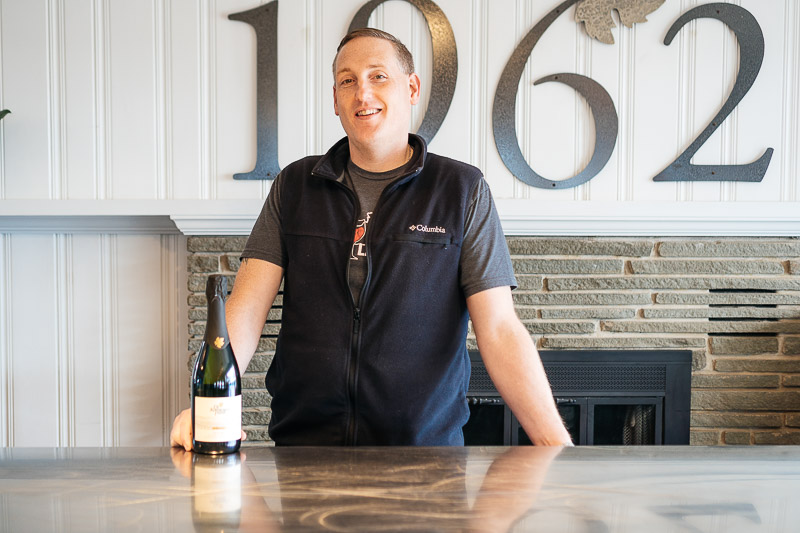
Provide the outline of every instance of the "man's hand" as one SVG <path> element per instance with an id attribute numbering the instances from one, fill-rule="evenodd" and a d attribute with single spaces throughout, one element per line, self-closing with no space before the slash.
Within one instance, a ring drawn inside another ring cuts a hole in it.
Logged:
<path id="1" fill-rule="evenodd" d="M 193 437 L 191 419 L 191 409 L 185 409 L 175 418 L 170 436 L 170 445 L 173 447 L 182 447 L 187 451 L 191 451 Z"/>
<path id="2" fill-rule="evenodd" d="M 174 420 L 170 436 L 170 446 L 175 447 L 182 447 L 187 451 L 191 451 L 193 438 L 191 419 L 191 409 L 184 409 Z M 241 440 L 245 441 L 248 437 L 242 429 L 241 434 Z"/>

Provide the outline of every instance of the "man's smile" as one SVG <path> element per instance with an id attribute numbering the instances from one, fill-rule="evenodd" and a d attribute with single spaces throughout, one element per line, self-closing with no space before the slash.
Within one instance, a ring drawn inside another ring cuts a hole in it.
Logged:
<path id="1" fill-rule="evenodd" d="M 368 116 L 373 115 L 378 113 L 383 110 L 379 108 L 372 108 L 370 109 L 366 109 L 356 112 L 356 116 L 362 117 L 363 116 Z"/>

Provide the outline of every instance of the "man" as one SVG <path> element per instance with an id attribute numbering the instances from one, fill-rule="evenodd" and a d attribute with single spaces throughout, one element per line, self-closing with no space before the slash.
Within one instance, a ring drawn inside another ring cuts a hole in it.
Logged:
<path id="1" fill-rule="evenodd" d="M 462 427 L 468 417 L 466 398 L 470 365 L 465 345 L 467 322 L 471 317 L 480 352 L 491 378 L 533 442 L 538 445 L 569 445 L 571 441 L 555 406 L 547 379 L 530 335 L 516 316 L 510 290 L 516 283 L 494 203 L 479 169 L 428 152 L 423 139 L 408 133 L 412 106 L 420 100 L 420 84 L 410 53 L 396 38 L 380 30 L 360 29 L 344 37 L 334 60 L 334 108 L 347 135 L 323 156 L 307 157 L 286 167 L 277 178 L 242 255 L 243 261 L 227 306 L 228 331 L 241 370 L 245 370 L 257 346 L 262 327 L 283 278 L 284 296 L 281 332 L 265 384 L 273 397 L 270 435 L 278 445 L 463 445 Z M 172 433 L 172 445 L 192 447 L 189 410 L 176 417 Z"/>

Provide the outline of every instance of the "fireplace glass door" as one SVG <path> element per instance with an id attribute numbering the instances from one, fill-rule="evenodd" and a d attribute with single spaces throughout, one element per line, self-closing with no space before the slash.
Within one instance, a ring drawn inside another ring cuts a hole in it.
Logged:
<path id="1" fill-rule="evenodd" d="M 651 445 L 662 442 L 661 429 L 661 398 L 604 398 L 589 400 L 588 407 L 587 444 L 600 445 Z"/>
<path id="2" fill-rule="evenodd" d="M 653 445 L 662 443 L 662 398 L 601 398 L 579 397 L 577 398 L 557 398 L 557 407 L 574 443 L 580 445 Z M 512 422 L 512 444 L 528 445 L 532 443 L 515 417 Z"/>
<path id="3" fill-rule="evenodd" d="M 652 445 L 689 443 L 689 411 L 691 368 L 691 351 L 595 351 L 544 351 L 540 353 L 561 416 L 576 445 Z M 470 409 L 470 419 L 464 427 L 465 443 L 469 445 L 522 445 L 532 443 L 495 388 L 477 352 L 470 352 L 472 371 L 467 399 Z"/>
<path id="4" fill-rule="evenodd" d="M 479 446 L 508 445 L 513 416 L 500 397 L 473 397 L 468 399 L 470 414 L 468 422 L 463 428 L 465 443 L 469 445 Z"/>

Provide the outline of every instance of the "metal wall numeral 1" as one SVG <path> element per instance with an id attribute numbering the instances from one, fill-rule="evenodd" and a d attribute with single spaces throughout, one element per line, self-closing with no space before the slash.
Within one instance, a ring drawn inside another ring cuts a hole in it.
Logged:
<path id="1" fill-rule="evenodd" d="M 741 101 L 754 83 L 762 65 L 765 46 L 763 33 L 756 19 L 746 10 L 734 4 L 714 3 L 699 6 L 686 12 L 677 19 L 669 30 L 664 40 L 664 45 L 670 45 L 680 29 L 690 21 L 700 18 L 713 18 L 721 21 L 733 31 L 739 45 L 739 69 L 730 95 L 717 114 L 684 152 L 662 171 L 654 177 L 654 181 L 733 181 L 760 182 L 766 173 L 774 150 L 769 147 L 758 160 L 748 164 L 730 165 L 697 165 L 690 163 L 691 159 Z"/>
<path id="2" fill-rule="evenodd" d="M 430 0 L 405 0 L 419 10 L 424 17 L 431 36 L 432 52 L 432 80 L 431 91 L 426 112 L 417 134 L 429 143 L 437 133 L 449 110 L 455 90 L 458 68 L 456 43 L 454 33 L 448 19 L 439 6 Z M 372 0 L 362 6 L 352 20 L 348 32 L 360 28 L 367 27 L 369 17 L 376 7 L 388 0 Z"/>
<path id="3" fill-rule="evenodd" d="M 252 26 L 256 32 L 257 44 L 257 109 L 257 160 L 254 168 L 251 172 L 234 174 L 234 179 L 243 180 L 265 180 L 274 179 L 280 171 L 278 160 L 278 93 L 277 58 L 278 48 L 277 35 L 278 13 L 278 0 L 276 0 L 254 9 L 229 15 L 228 19 L 244 22 Z"/>
<path id="4" fill-rule="evenodd" d="M 540 20 L 528 33 L 514 51 L 502 73 L 495 96 L 493 108 L 493 129 L 496 146 L 503 162 L 513 175 L 527 184 L 537 188 L 558 189 L 575 187 L 589 181 L 599 173 L 610 158 L 615 146 L 618 133 L 618 117 L 613 101 L 607 91 L 596 81 L 578 74 L 563 73 L 547 76 L 536 81 L 534 85 L 554 81 L 566 84 L 578 91 L 586 100 L 591 108 L 595 123 L 596 139 L 593 155 L 584 169 L 576 175 L 567 179 L 555 181 L 544 178 L 534 171 L 526 162 L 519 146 L 515 125 L 516 97 L 521 76 L 528 58 L 541 37 L 557 18 L 579 0 L 566 0 Z"/>

